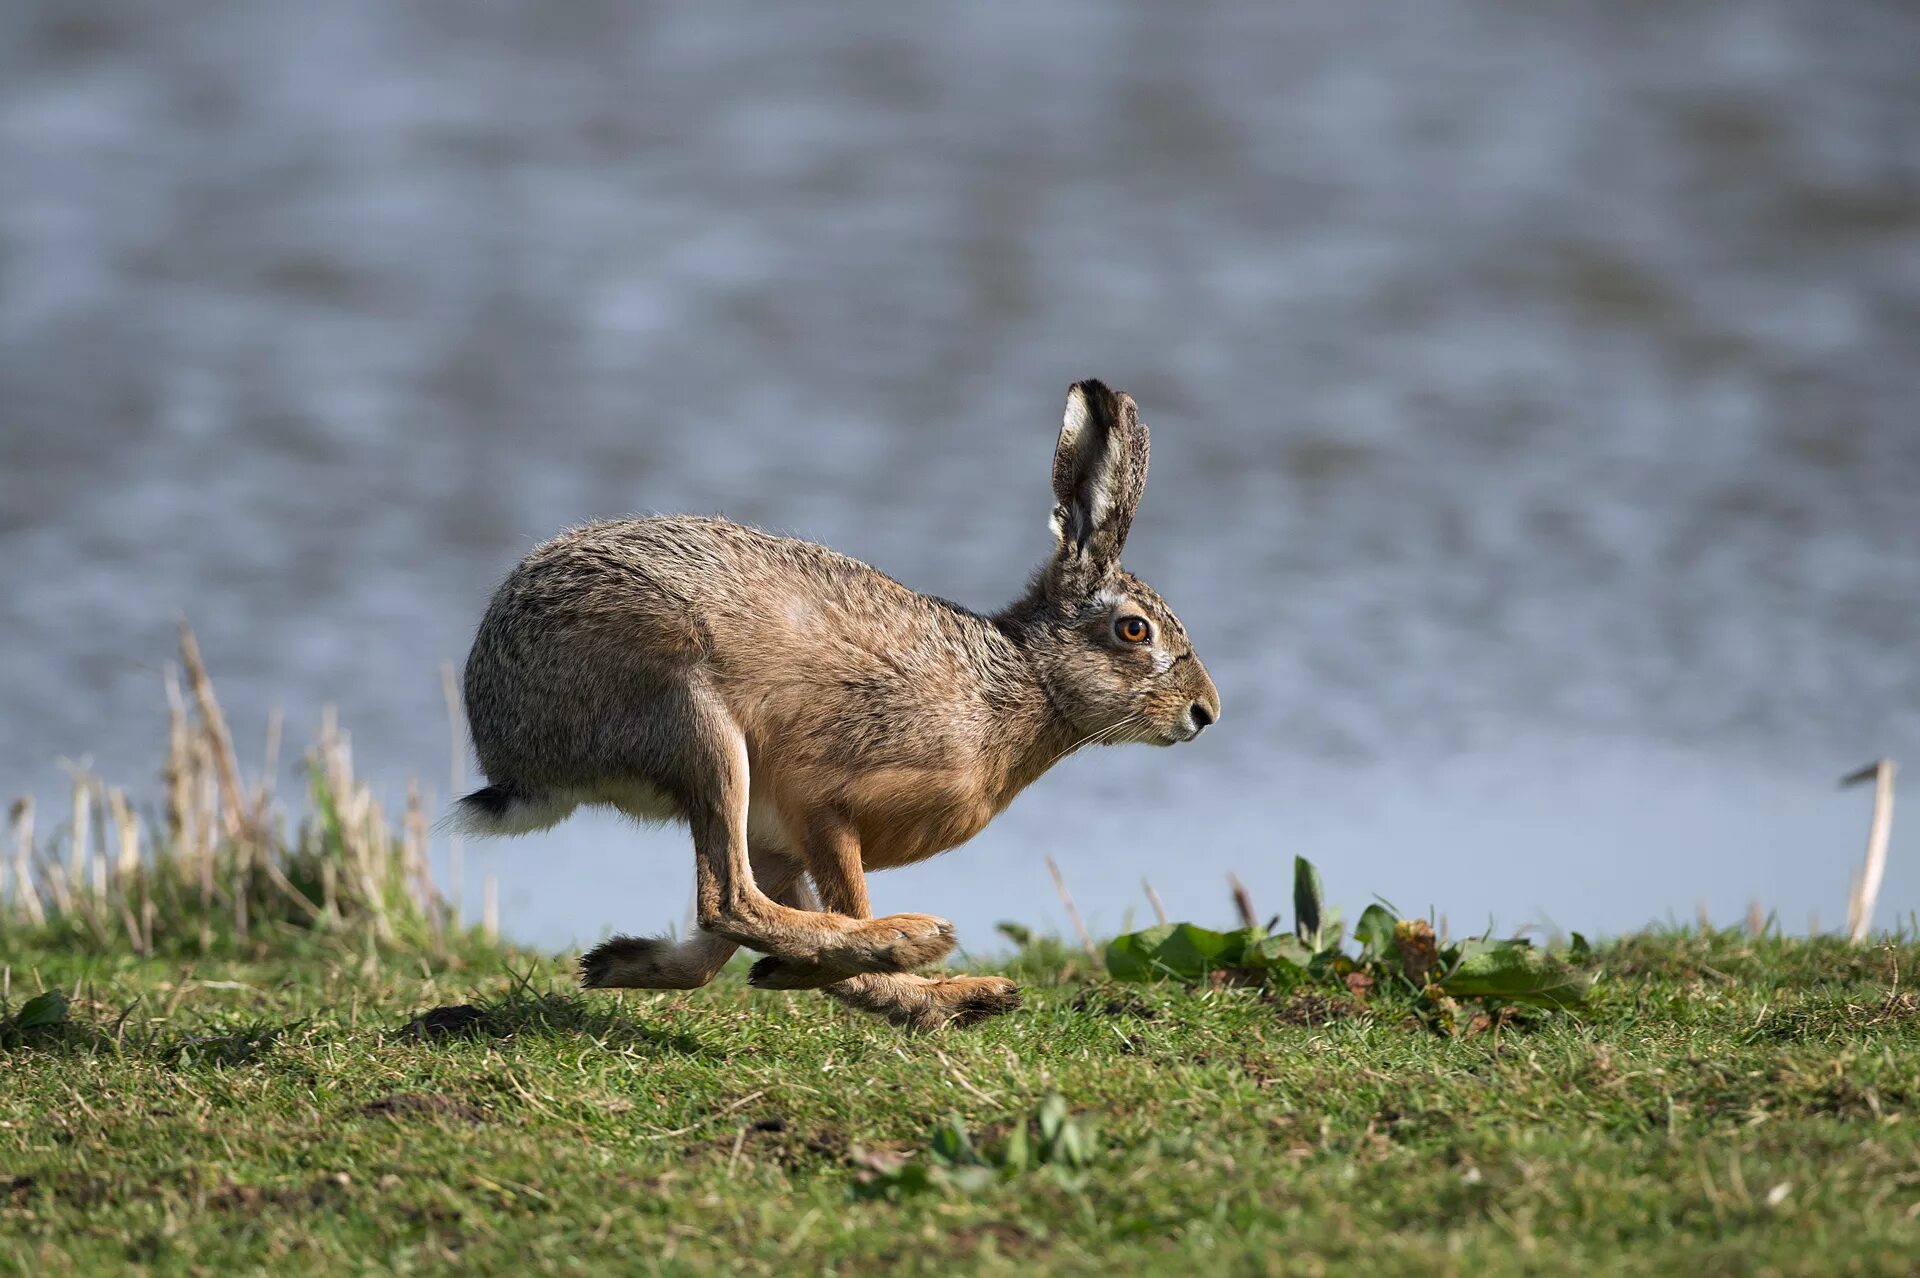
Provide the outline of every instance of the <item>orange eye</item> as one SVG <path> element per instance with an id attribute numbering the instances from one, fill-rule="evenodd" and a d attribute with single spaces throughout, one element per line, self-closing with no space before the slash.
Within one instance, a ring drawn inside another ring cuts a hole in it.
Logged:
<path id="1" fill-rule="evenodd" d="M 1117 619 L 1114 625 L 1115 634 L 1123 641 L 1135 644 L 1145 643 L 1151 638 L 1152 630 L 1148 620 L 1139 616 L 1127 616 Z"/>

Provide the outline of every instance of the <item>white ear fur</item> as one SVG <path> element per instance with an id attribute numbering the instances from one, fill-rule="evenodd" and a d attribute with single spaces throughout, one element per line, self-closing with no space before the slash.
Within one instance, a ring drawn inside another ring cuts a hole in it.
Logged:
<path id="1" fill-rule="evenodd" d="M 1114 483 L 1119 452 L 1111 440 L 1107 442 L 1097 472 L 1087 484 L 1089 500 L 1088 521 L 1083 537 L 1103 523 L 1113 504 Z M 1064 453 L 1076 456 L 1085 445 L 1091 416 L 1084 390 L 1077 384 L 1070 388 L 1064 411 L 1058 449 Z M 1050 520 L 1050 528 L 1056 537 L 1063 536 L 1065 510 L 1063 506 L 1056 509 Z"/>
<path id="2" fill-rule="evenodd" d="M 1070 386 L 1052 466 L 1052 485 L 1055 501 L 1053 528 L 1058 543 L 1050 578 L 1055 591 L 1069 595 L 1088 588 L 1117 566 L 1146 477 L 1149 438 L 1132 399 L 1094 379 Z"/>
<path id="3" fill-rule="evenodd" d="M 1064 412 L 1060 442 L 1062 447 L 1078 448 L 1080 437 L 1088 423 L 1090 415 L 1083 388 L 1076 384 L 1070 388 Z"/>
<path id="4" fill-rule="evenodd" d="M 1060 453 L 1074 453 L 1079 449 L 1088 425 L 1090 414 L 1083 390 L 1076 384 L 1070 388 L 1063 415 L 1062 426 L 1057 448 Z M 1056 506 L 1049 520 L 1050 531 L 1058 540 L 1065 537 L 1067 507 L 1063 504 Z"/>

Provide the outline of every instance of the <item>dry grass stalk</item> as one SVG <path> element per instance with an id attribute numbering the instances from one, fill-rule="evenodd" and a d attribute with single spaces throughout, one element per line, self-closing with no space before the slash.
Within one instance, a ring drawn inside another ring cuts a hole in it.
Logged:
<path id="1" fill-rule="evenodd" d="M 1257 931 L 1260 930 L 1260 921 L 1248 890 L 1236 874 L 1230 872 L 1228 878 L 1234 905 L 1243 927 Z"/>
<path id="2" fill-rule="evenodd" d="M 1878 894 L 1883 880 L 1893 817 L 1895 766 L 1894 760 L 1884 758 L 1842 779 L 1842 788 L 1873 781 L 1875 786 L 1875 796 L 1864 862 L 1853 880 L 1853 890 L 1850 895 L 1848 931 L 1850 942 L 1861 943 L 1867 938 Z"/>
<path id="3" fill-rule="evenodd" d="M 188 849 L 197 848 L 197 839 L 187 827 L 191 806 L 191 771 L 189 766 L 192 750 L 185 705 L 176 670 L 170 664 L 164 672 L 163 681 L 168 703 L 168 741 L 164 777 L 166 796 L 167 837 L 177 847 Z"/>
<path id="4" fill-rule="evenodd" d="M 31 798 L 23 797 L 12 805 L 10 812 L 14 849 L 14 889 L 7 902 L 21 907 L 31 925 L 42 926 L 46 921 L 45 910 L 37 889 L 32 871 L 34 824 L 34 806 Z"/>
<path id="5" fill-rule="evenodd" d="M 125 878 L 135 874 L 139 867 L 139 853 L 140 833 L 136 819 L 124 789 L 120 787 L 112 787 L 106 795 L 117 855 L 115 871 L 118 876 Z"/>
<path id="6" fill-rule="evenodd" d="M 245 841 L 251 834 L 239 769 L 230 734 L 216 698 L 192 629 L 184 619 L 179 620 L 179 638 L 182 659 L 200 717 L 200 727 L 212 755 L 224 803 L 228 837 Z"/>
<path id="7" fill-rule="evenodd" d="M 1165 925 L 1168 921 L 1164 907 L 1158 894 L 1149 881 L 1143 876 L 1142 887 L 1156 918 L 1156 922 L 1161 925 Z"/>
<path id="8" fill-rule="evenodd" d="M 23 799 L 11 808 L 11 857 L 0 851 L 0 939 L 11 929 L 57 927 L 102 946 L 130 944 L 137 953 L 195 944 L 208 951 L 226 937 L 243 944 L 285 931 L 363 929 L 368 942 L 394 942 L 402 933 L 438 948 L 444 938 L 444 901 L 432 883 L 424 804 L 417 786 L 410 787 L 405 822 L 397 837 L 372 789 L 353 772 L 350 743 L 329 709 L 311 762 L 313 812 L 291 830 L 274 797 L 282 719 L 270 718 L 261 776 L 244 776 L 194 635 L 181 624 L 182 675 L 169 667 L 164 679 L 168 708 L 163 819 L 148 827 L 125 793 L 81 767 L 73 767 L 72 823 L 58 849 L 35 846 L 33 804 Z"/>
<path id="9" fill-rule="evenodd" d="M 268 819 L 274 798 L 284 722 L 282 712 L 277 707 L 269 713 L 260 779 L 256 788 L 254 808 L 257 820 L 264 824 Z"/>
<path id="10" fill-rule="evenodd" d="M 79 765 L 69 762 L 64 765 L 69 773 L 71 782 L 72 814 L 70 828 L 70 854 L 68 866 L 68 878 L 75 887 L 85 881 L 91 810 L 88 775 Z"/>
<path id="11" fill-rule="evenodd" d="M 450 741 L 449 796 L 455 800 L 465 792 L 465 726 L 459 687 L 454 666 L 451 662 L 441 662 L 441 682 L 449 727 Z M 464 846 L 458 834 L 450 834 L 448 845 L 448 869 L 454 925 L 458 928 L 462 923 L 464 904 Z"/>
<path id="12" fill-rule="evenodd" d="M 1059 895 L 1087 955 L 1097 964 L 1100 960 L 1099 952 L 1071 896 L 1063 875 L 1053 857 L 1048 854 L 1046 863 Z"/>
<path id="13" fill-rule="evenodd" d="M 430 833 L 425 813 L 426 809 L 417 780 L 409 778 L 406 809 L 403 826 L 403 872 L 417 900 L 430 906 L 428 913 L 429 924 L 436 942 L 440 940 L 443 903 L 432 880 L 430 860 Z"/>

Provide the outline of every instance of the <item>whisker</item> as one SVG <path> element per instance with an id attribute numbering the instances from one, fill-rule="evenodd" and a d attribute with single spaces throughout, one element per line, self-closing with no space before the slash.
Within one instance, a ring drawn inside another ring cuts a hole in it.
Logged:
<path id="1" fill-rule="evenodd" d="M 1128 715 L 1116 722 L 1086 735 L 1063 750 L 1057 758 L 1064 758 L 1082 748 L 1089 745 L 1103 744 L 1119 734 L 1123 730 L 1145 720 L 1144 714 L 1136 712 Z"/>

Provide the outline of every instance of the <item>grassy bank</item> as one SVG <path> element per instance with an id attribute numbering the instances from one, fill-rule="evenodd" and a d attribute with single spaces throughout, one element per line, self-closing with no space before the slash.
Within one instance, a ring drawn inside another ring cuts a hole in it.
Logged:
<path id="1" fill-rule="evenodd" d="M 1373 906 L 1345 933 L 1309 865 L 1298 862 L 1290 930 L 1261 925 L 1242 893 L 1233 932 L 1168 924 L 1081 950 L 1015 937 L 1026 1008 L 969 1030 L 909 1036 L 812 995 L 753 993 L 737 971 L 695 994 L 579 994 L 570 957 L 516 953 L 465 923 L 430 873 L 429 802 L 416 786 L 391 819 L 354 770 L 346 735 L 328 722 L 311 752 L 298 811 L 277 795 L 275 749 L 247 776 L 190 635 L 182 632 L 182 680 L 169 679 L 163 803 L 149 815 L 104 780 L 79 771 L 60 814 L 15 804 L 0 861 L 0 1273 L 655 1272 L 698 1274 L 862 1272 L 1911 1274 L 1920 1264 L 1920 945 L 1700 931 L 1543 951 L 1485 938 L 1450 938 Z"/>
<path id="2" fill-rule="evenodd" d="M 1727 934 L 1640 937 L 1600 948 L 1592 1008 L 1440 1034 L 1393 993 L 1107 983 L 1043 945 L 1020 963 L 1028 1009 L 971 1031 L 910 1038 L 811 996 L 751 993 L 736 974 L 693 995 L 578 995 L 560 960 L 364 960 L 337 946 L 264 961 L 11 953 L 10 1014 L 44 985 L 74 996 L 65 1025 L 13 1030 L 0 1048 L 0 1269 L 28 1273 L 422 1270 L 738 1273 L 892 1271 L 1911 1273 L 1920 1251 L 1920 1005 L 1906 988 L 1920 962 L 1915 944 L 1862 947 Z M 407 1028 L 422 1011 L 462 1003 L 476 1009 Z"/>

